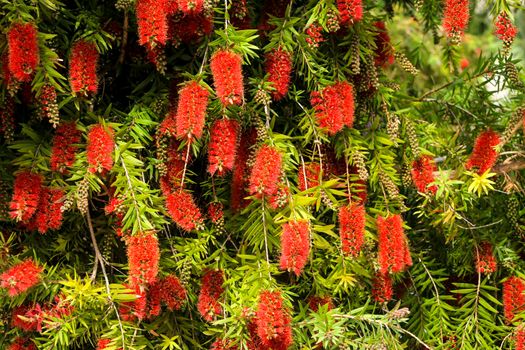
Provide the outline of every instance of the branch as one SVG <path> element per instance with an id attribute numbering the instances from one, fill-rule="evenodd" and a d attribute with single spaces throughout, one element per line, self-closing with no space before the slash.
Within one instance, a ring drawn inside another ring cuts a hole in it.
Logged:
<path id="1" fill-rule="evenodd" d="M 117 62 L 119 63 L 117 64 L 123 64 L 125 57 L 126 48 L 128 39 L 129 18 L 129 15 L 127 9 L 124 14 L 123 31 L 119 57 Z"/>

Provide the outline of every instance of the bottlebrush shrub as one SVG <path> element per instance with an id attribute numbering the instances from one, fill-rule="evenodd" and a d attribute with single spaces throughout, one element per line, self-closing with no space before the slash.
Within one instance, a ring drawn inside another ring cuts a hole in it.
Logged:
<path id="1" fill-rule="evenodd" d="M 431 156 L 422 156 L 413 162 L 411 172 L 413 182 L 419 192 L 430 192 L 435 194 L 437 190 L 437 185 L 428 186 L 435 181 L 434 173 L 437 169 L 433 160 Z"/>
<path id="2" fill-rule="evenodd" d="M 69 76 L 72 92 L 77 95 L 87 96 L 96 94 L 98 87 L 97 67 L 99 58 L 99 54 L 94 43 L 83 41 L 85 40 L 80 40 L 72 46 L 69 58 Z"/>
<path id="3" fill-rule="evenodd" d="M 489 130 L 482 132 L 477 138 L 471 154 L 465 165 L 468 170 L 475 168 L 477 169 L 478 174 L 482 174 L 493 167 L 498 157 L 498 153 L 495 148 L 500 142 L 500 138 L 497 133 L 489 129 Z"/>
<path id="4" fill-rule="evenodd" d="M 185 231 L 190 231 L 197 228 L 198 229 L 202 226 L 203 220 L 201 212 L 195 203 L 191 194 L 186 191 L 180 190 L 169 194 L 166 198 L 166 207 L 170 216 L 179 227 Z"/>
<path id="5" fill-rule="evenodd" d="M 210 141 L 208 147 L 208 172 L 213 175 L 217 172 L 217 175 L 222 176 L 228 171 L 233 169 L 238 144 L 240 127 L 238 121 L 231 119 L 222 119 L 214 122 L 210 130 Z"/>
<path id="6" fill-rule="evenodd" d="M 352 127 L 354 119 L 354 99 L 352 86 L 346 82 L 338 82 L 333 85 L 327 87 L 318 92 L 311 93 L 311 102 L 312 106 L 316 112 L 315 116 L 320 127 L 325 130 L 329 135 L 333 135 L 340 131 L 345 126 Z"/>
<path id="7" fill-rule="evenodd" d="M 18 81 L 22 82 L 31 81 L 32 78 L 40 60 L 40 56 L 38 44 L 38 34 L 37 29 L 33 23 L 24 23 L 16 22 L 12 24 L 7 33 L 8 47 L 8 51 L 9 71 Z"/>
<path id="8" fill-rule="evenodd" d="M 391 215 L 385 218 L 379 216 L 376 221 L 378 233 L 378 237 L 379 263 L 382 275 L 390 272 L 394 273 L 401 272 L 412 265 L 407 239 L 405 236 L 403 228 L 403 222 L 400 215 Z"/>
<path id="9" fill-rule="evenodd" d="M 177 137 L 191 139 L 193 137 L 199 140 L 202 135 L 204 125 L 209 94 L 207 90 L 194 81 L 191 81 L 179 90 L 179 101 L 176 118 L 176 129 Z"/>
<path id="10" fill-rule="evenodd" d="M 140 233 L 127 239 L 127 252 L 129 268 L 129 275 L 131 286 L 140 286 L 155 282 L 158 273 L 160 254 L 158 242 L 156 235 L 150 232 L 148 233 Z"/>
<path id="11" fill-rule="evenodd" d="M 341 241 L 341 247 L 343 254 L 355 257 L 358 256 L 364 241 L 366 217 L 365 209 L 363 205 L 353 203 L 343 207 L 339 211 L 339 233 Z"/>
<path id="12" fill-rule="evenodd" d="M 202 281 L 201 288 L 198 299 L 197 307 L 201 315 L 205 320 L 210 322 L 214 320 L 216 316 L 220 315 L 222 311 L 222 308 L 219 300 L 224 290 L 222 286 L 224 282 L 224 273 L 220 270 L 209 270 L 202 276 Z"/>
<path id="13" fill-rule="evenodd" d="M 75 122 L 67 122 L 61 124 L 56 130 L 55 136 L 53 138 L 50 161 L 50 166 L 52 171 L 56 171 L 65 175 L 68 171 L 68 167 L 71 167 L 75 160 L 76 151 L 81 140 L 81 132 L 77 128 Z"/>
<path id="14" fill-rule="evenodd" d="M 15 265 L 0 275 L 0 287 L 7 289 L 8 295 L 12 297 L 24 292 L 40 282 L 40 274 L 43 269 L 36 264 L 33 260 L 29 259 Z"/>
<path id="15" fill-rule="evenodd" d="M 28 171 L 23 171 L 16 175 L 15 181 L 13 187 L 13 196 L 10 205 L 10 217 L 19 221 L 28 221 L 35 213 L 39 203 L 42 190 L 42 179 L 40 175 L 32 173 Z"/>
<path id="16" fill-rule="evenodd" d="M 283 232 L 281 238 L 281 252 L 280 267 L 284 270 L 293 271 L 298 276 L 300 275 L 308 259 L 310 251 L 310 226 L 308 221 L 304 220 L 298 220 L 296 221 L 290 221 L 287 223 L 283 224 Z"/>
<path id="17" fill-rule="evenodd" d="M 88 138 L 86 150 L 86 156 L 90 166 L 89 171 L 93 173 L 97 172 L 99 173 L 103 173 L 110 170 L 113 166 L 113 151 L 115 147 L 114 134 L 112 129 L 101 124 L 95 124 L 90 130 L 88 134 Z"/>
<path id="18" fill-rule="evenodd" d="M 215 52 L 212 56 L 210 62 L 210 67 L 213 78 L 215 90 L 217 96 L 224 106 L 233 105 L 239 105 L 243 102 L 244 96 L 244 92 L 242 68 L 242 58 L 240 55 L 228 50 L 221 49 Z"/>
<path id="19" fill-rule="evenodd" d="M 269 349 L 286 349 L 293 343 L 291 325 L 291 318 L 286 308 L 283 304 L 283 300 L 279 291 L 264 291 L 260 294 L 256 316 L 257 334 L 263 346 Z"/>
<path id="20" fill-rule="evenodd" d="M 265 70 L 268 75 L 268 82 L 272 84 L 272 86 L 275 90 L 271 91 L 272 98 L 277 101 L 282 99 L 287 94 L 290 82 L 292 69 L 292 58 L 291 54 L 279 47 L 278 49 L 275 49 L 266 54 L 265 61 Z"/>
<path id="21" fill-rule="evenodd" d="M 279 180 L 282 170 L 282 155 L 273 146 L 264 145 L 257 151 L 249 180 L 249 192 L 258 196 L 268 196 L 270 197 L 278 193 Z"/>

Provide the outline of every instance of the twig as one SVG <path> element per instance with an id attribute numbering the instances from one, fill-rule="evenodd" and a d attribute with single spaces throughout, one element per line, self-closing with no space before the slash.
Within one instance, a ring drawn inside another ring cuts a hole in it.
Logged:
<path id="1" fill-rule="evenodd" d="M 121 46 L 120 48 L 120 52 L 118 60 L 118 64 L 123 64 L 125 57 L 126 48 L 127 44 L 128 37 L 129 21 L 129 15 L 127 9 L 124 13 L 123 29 Z"/>

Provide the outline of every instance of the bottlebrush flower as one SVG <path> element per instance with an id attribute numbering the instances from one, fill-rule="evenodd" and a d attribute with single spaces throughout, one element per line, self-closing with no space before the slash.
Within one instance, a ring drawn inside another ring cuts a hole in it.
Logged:
<path id="1" fill-rule="evenodd" d="M 305 39 L 308 45 L 312 48 L 316 48 L 318 47 L 320 43 L 324 42 L 325 40 L 322 34 L 323 30 L 322 26 L 317 23 L 313 23 L 307 28 L 305 32 L 306 32 L 307 38 Z"/>
<path id="2" fill-rule="evenodd" d="M 212 56 L 210 62 L 210 66 L 213 78 L 215 90 L 218 97 L 224 106 L 232 105 L 234 104 L 239 105 L 242 103 L 244 96 L 244 91 L 242 69 L 242 58 L 240 55 L 230 51 L 221 49 L 215 52 Z"/>
<path id="3" fill-rule="evenodd" d="M 60 123 L 59 114 L 59 108 L 57 102 L 57 95 L 55 87 L 49 84 L 47 84 L 42 87 L 38 102 L 39 108 L 40 108 L 39 115 L 44 118 L 47 118 L 51 124 L 55 127 Z"/>
<path id="4" fill-rule="evenodd" d="M 331 297 L 329 296 L 322 296 L 324 297 L 317 296 L 313 296 L 308 299 L 308 303 L 309 307 L 312 311 L 317 312 L 321 306 L 327 305 L 327 309 L 328 311 L 333 309 L 334 305 Z"/>
<path id="5" fill-rule="evenodd" d="M 310 189 L 314 187 L 319 186 L 319 178 L 321 174 L 321 165 L 316 162 L 309 162 L 311 163 L 306 163 L 304 167 L 301 165 L 299 166 L 298 183 L 298 187 L 300 191 L 304 191 Z"/>
<path id="6" fill-rule="evenodd" d="M 516 330 L 514 335 L 513 338 L 515 345 L 515 350 L 525 350 L 525 327 L 521 324 Z"/>
<path id="7" fill-rule="evenodd" d="M 223 176 L 228 171 L 233 169 L 238 144 L 240 127 L 239 123 L 235 120 L 231 119 L 221 119 L 214 122 L 210 131 L 210 136 L 208 156 L 208 171 L 212 176 L 217 172 L 218 176 Z"/>
<path id="8" fill-rule="evenodd" d="M 38 31 L 34 24 L 30 23 L 26 23 L 14 22 L 7 32 L 8 46 L 9 72 L 19 81 L 24 82 L 31 81 L 33 74 L 38 66 L 40 57 L 39 55 L 38 38 Z"/>
<path id="9" fill-rule="evenodd" d="M 292 69 L 292 57 L 290 53 L 279 47 L 266 54 L 265 61 L 265 71 L 268 75 L 268 82 L 271 83 L 275 90 L 271 92 L 273 99 L 277 101 L 282 99 L 287 93 L 289 88 Z"/>
<path id="10" fill-rule="evenodd" d="M 340 236 L 341 240 L 343 254 L 357 257 L 364 242 L 365 228 L 366 219 L 365 216 L 365 209 L 363 205 L 359 204 L 350 204 L 341 208 L 339 212 Z"/>
<path id="11" fill-rule="evenodd" d="M 512 22 L 506 13 L 502 11 L 498 16 L 495 23 L 495 35 L 501 40 L 508 45 L 510 45 L 516 36 L 518 32 L 517 28 Z"/>
<path id="12" fill-rule="evenodd" d="M 14 308 L 11 315 L 11 325 L 23 331 L 28 332 L 38 331 L 41 327 L 42 321 L 41 308 L 39 304 L 35 304 L 35 305 L 31 307 L 27 305 L 22 305 Z"/>
<path id="13" fill-rule="evenodd" d="M 202 135 L 208 102 L 209 92 L 195 81 L 191 81 L 179 91 L 179 103 L 177 111 L 176 123 L 177 137 L 190 139 L 194 136 L 198 140 Z"/>
<path id="14" fill-rule="evenodd" d="M 242 30 L 250 28 L 251 20 L 248 10 L 247 5 L 247 0 L 231 0 L 230 19 L 232 24 L 237 28 Z"/>
<path id="15" fill-rule="evenodd" d="M 28 171 L 23 171 L 16 175 L 13 187 L 13 196 L 10 205 L 10 217 L 19 221 L 28 221 L 33 216 L 37 209 L 39 203 L 42 190 L 42 180 L 40 175 L 32 173 Z"/>
<path id="16" fill-rule="evenodd" d="M 208 215 L 211 221 L 215 224 L 219 223 L 223 219 L 224 215 L 224 211 L 223 213 L 224 208 L 223 204 L 219 202 L 210 203 L 208 207 Z"/>
<path id="17" fill-rule="evenodd" d="M 134 236 L 130 236 L 127 243 L 127 253 L 129 268 L 129 273 L 130 281 L 132 286 L 141 286 L 155 282 L 158 273 L 160 256 L 160 252 L 157 238 L 154 233 L 140 233 Z"/>
<path id="18" fill-rule="evenodd" d="M 202 12 L 204 7 L 204 0 L 178 0 L 178 6 L 179 8 L 184 14 L 189 15 L 197 14 Z"/>
<path id="19" fill-rule="evenodd" d="M 37 348 L 35 344 L 29 339 L 21 337 L 17 337 L 13 343 L 6 349 L 9 350 L 37 350 Z"/>
<path id="20" fill-rule="evenodd" d="M 285 308 L 281 294 L 277 291 L 263 291 L 260 295 L 256 316 L 257 334 L 261 341 L 263 346 L 273 349 L 286 349 L 292 344 L 291 317 Z"/>
<path id="21" fill-rule="evenodd" d="M 512 276 L 503 283 L 503 301 L 504 315 L 507 322 L 510 323 L 512 322 L 516 314 L 524 310 L 525 304 L 525 282 L 521 279 L 517 277 Z"/>
<path id="22" fill-rule="evenodd" d="M 464 70 L 469 67 L 470 63 L 468 59 L 464 57 L 460 60 L 460 66 L 461 70 Z"/>
<path id="23" fill-rule="evenodd" d="M 249 190 L 250 194 L 255 194 L 259 196 L 265 195 L 269 197 L 277 193 L 278 189 L 279 181 L 282 171 L 282 155 L 274 147 L 267 145 L 263 145 L 257 152 L 255 156 L 255 160 L 249 180 Z"/>
<path id="24" fill-rule="evenodd" d="M 99 339 L 98 343 L 97 344 L 97 350 L 105 350 L 107 346 L 111 343 L 111 339 Z"/>
<path id="25" fill-rule="evenodd" d="M 147 316 L 147 297 L 145 289 L 139 286 L 132 287 L 125 285 L 123 286 L 131 290 L 131 294 L 137 298 L 135 300 L 128 302 L 123 302 L 119 308 L 119 312 L 121 316 L 122 320 L 131 322 L 137 320 L 135 319 L 142 320 Z"/>
<path id="26" fill-rule="evenodd" d="M 311 103 L 316 113 L 315 114 L 317 121 L 320 127 L 326 130 L 329 135 L 333 135 L 340 131 L 345 126 L 352 127 L 354 118 L 354 107 L 353 86 L 346 82 L 339 82 L 332 85 L 328 86 L 319 92 L 313 92 L 311 96 Z"/>
<path id="27" fill-rule="evenodd" d="M 198 14 L 188 15 L 184 15 L 181 11 L 180 13 L 172 17 L 169 23 L 168 37 L 170 38 L 174 46 L 180 45 L 180 42 L 190 44 L 200 41 L 205 36 L 210 35 L 213 31 L 213 16 L 203 12 Z"/>
<path id="28" fill-rule="evenodd" d="M 210 322 L 218 315 L 222 312 L 222 308 L 219 302 L 219 299 L 224 290 L 222 286 L 224 279 L 223 271 L 219 270 L 208 270 L 203 276 L 201 289 L 198 300 L 197 308 L 204 319 Z"/>
<path id="29" fill-rule="evenodd" d="M 166 197 L 166 207 L 170 216 L 180 228 L 188 232 L 196 228 L 199 230 L 203 223 L 202 215 L 192 196 L 189 192 L 180 190 L 182 191 L 177 191 L 170 194 Z"/>
<path id="30" fill-rule="evenodd" d="M 247 202 L 244 198 L 248 196 L 246 189 L 248 186 L 249 169 L 248 162 L 253 146 L 255 143 L 257 135 L 255 128 L 253 128 L 246 131 L 242 134 L 238 149 L 238 153 L 235 160 L 232 174 L 230 206 L 235 213 L 245 206 Z"/>
<path id="31" fill-rule="evenodd" d="M 37 230 L 42 234 L 46 233 L 49 229 L 55 230 L 61 227 L 63 217 L 62 206 L 62 200 L 65 195 L 64 191 L 60 189 L 52 189 L 44 187 L 41 192 L 38 208 L 35 214 L 31 218 L 27 226 L 32 230 Z"/>
<path id="32" fill-rule="evenodd" d="M 109 127 L 105 127 L 101 124 L 97 124 L 92 127 L 88 134 L 88 139 L 86 151 L 86 156 L 90 166 L 89 171 L 93 173 L 97 172 L 102 173 L 111 170 L 113 163 L 112 153 L 115 147 L 114 134 L 113 130 Z"/>
<path id="33" fill-rule="evenodd" d="M 139 38 L 139 44 L 143 45 L 150 51 L 156 46 L 163 46 L 167 43 L 168 37 L 168 19 L 167 12 L 169 3 L 168 0 L 137 0 L 136 5 L 136 13 Z"/>
<path id="34" fill-rule="evenodd" d="M 290 221 L 284 224 L 283 225 L 283 232 L 281 238 L 281 249 L 280 268 L 284 270 L 293 271 L 298 276 L 300 275 L 308 259 L 310 248 L 310 226 L 308 220 L 299 220 L 295 221 Z"/>
<path id="35" fill-rule="evenodd" d="M 465 166 L 469 170 L 473 168 L 478 168 L 478 174 L 482 174 L 486 171 L 492 168 L 496 162 L 498 155 L 497 151 L 493 148 L 500 143 L 500 138 L 498 134 L 490 129 L 481 133 L 477 138 L 472 152 Z"/>
<path id="36" fill-rule="evenodd" d="M 356 22 L 361 20 L 363 16 L 363 9 L 362 0 L 337 0 L 337 6 L 339 11 L 340 19 L 340 25 L 351 25 Z"/>
<path id="37" fill-rule="evenodd" d="M 238 348 L 238 346 L 233 344 L 233 341 L 226 339 L 217 339 L 212 345 L 210 349 L 211 350 L 237 350 Z"/>
<path id="38" fill-rule="evenodd" d="M 372 298 L 377 302 L 383 303 L 388 301 L 392 299 L 393 292 L 392 283 L 392 279 L 388 273 L 377 272 L 377 273 L 373 281 L 372 290 Z"/>
<path id="39" fill-rule="evenodd" d="M 374 25 L 377 29 L 377 33 L 374 39 L 376 47 L 375 54 L 375 65 L 385 67 L 394 63 L 394 50 L 391 44 L 390 36 L 389 35 L 384 22 L 379 21 L 374 23 Z"/>
<path id="40" fill-rule="evenodd" d="M 167 150 L 168 155 L 168 159 L 165 163 L 166 169 L 166 173 L 161 177 L 159 182 L 161 190 L 164 196 L 168 196 L 172 192 L 180 190 L 181 186 L 182 176 L 184 172 L 184 168 L 186 163 L 186 156 L 185 152 L 178 151 L 178 142 L 177 142 L 169 146 L 171 148 Z M 189 158 L 187 162 L 191 161 Z"/>
<path id="41" fill-rule="evenodd" d="M 444 0 L 445 3 L 442 24 L 443 28 L 447 36 L 457 42 L 461 39 L 468 24 L 469 20 L 469 0 Z"/>
<path id="42" fill-rule="evenodd" d="M 408 267 L 412 265 L 407 241 L 403 229 L 403 222 L 400 215 L 392 215 L 385 218 L 379 216 L 377 219 L 377 224 L 379 247 L 379 263 L 381 271 L 384 275 L 389 272 L 395 273 L 404 271 Z"/>
<path id="43" fill-rule="evenodd" d="M 172 275 L 167 275 L 161 282 L 161 294 L 160 292 L 162 302 L 167 306 L 170 311 L 179 310 L 185 302 L 187 293 L 180 281 L 176 276 Z"/>
<path id="44" fill-rule="evenodd" d="M 273 195 L 268 198 L 268 205 L 271 209 L 275 210 L 283 208 L 288 202 L 290 195 L 290 191 L 289 187 L 285 183 L 281 181 L 278 186 L 277 192 Z"/>
<path id="45" fill-rule="evenodd" d="M 422 156 L 416 160 L 412 163 L 412 167 L 411 171 L 412 179 L 416 187 L 419 192 L 431 192 L 435 194 L 437 190 L 437 185 L 428 186 L 435 181 L 435 179 L 433 174 L 437 169 L 433 160 L 431 156 Z"/>
<path id="46" fill-rule="evenodd" d="M 8 296 L 15 296 L 24 292 L 35 285 L 40 282 L 40 273 L 44 270 L 31 260 L 33 259 L 28 259 L 16 265 L 15 265 L 0 275 L 0 287 L 8 289 Z"/>
<path id="47" fill-rule="evenodd" d="M 70 83 L 73 93 L 83 95 L 95 94 L 98 89 L 97 67 L 99 58 L 99 54 L 94 43 L 87 42 L 83 40 L 79 40 L 73 45 L 69 59 L 69 67 Z"/>
<path id="48" fill-rule="evenodd" d="M 476 262 L 476 268 L 479 273 L 487 274 L 495 272 L 497 268 L 497 263 L 495 255 L 494 257 L 493 246 L 488 242 L 481 242 L 477 251 L 477 255 L 474 251 Z"/>

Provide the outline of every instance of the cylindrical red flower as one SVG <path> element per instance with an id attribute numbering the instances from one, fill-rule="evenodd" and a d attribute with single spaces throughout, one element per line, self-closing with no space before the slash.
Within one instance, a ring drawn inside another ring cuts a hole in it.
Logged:
<path id="1" fill-rule="evenodd" d="M 178 7 L 183 14 L 190 15 L 197 14 L 202 12 L 204 7 L 204 0 L 178 0 Z"/>
<path id="2" fill-rule="evenodd" d="M 354 119 L 354 105 L 353 86 L 346 82 L 339 82 L 325 88 L 319 92 L 313 92 L 311 95 L 311 103 L 316 113 L 315 114 L 317 121 L 320 127 L 326 130 L 329 135 L 333 135 L 340 131 L 345 126 L 352 127 Z"/>
<path id="3" fill-rule="evenodd" d="M 478 174 L 482 174 L 493 167 L 498 157 L 498 152 L 494 149 L 500 142 L 500 138 L 498 134 L 490 129 L 481 133 L 476 139 L 474 147 L 470 156 L 465 166 L 469 170 L 473 168 L 477 168 Z"/>
<path id="4" fill-rule="evenodd" d="M 198 229 L 202 226 L 203 220 L 202 215 L 192 196 L 189 192 L 181 190 L 182 191 L 177 191 L 170 194 L 166 197 L 166 204 L 167 210 L 170 216 L 180 228 L 188 232 L 196 228 Z"/>
<path id="5" fill-rule="evenodd" d="M 361 20 L 363 16 L 363 7 L 362 0 L 337 0 L 337 6 L 339 11 L 340 19 L 340 25 L 351 25 L 356 22 Z"/>
<path id="6" fill-rule="evenodd" d="M 333 310 L 334 306 L 332 299 L 330 296 L 313 296 L 308 299 L 308 305 L 311 310 L 315 312 L 317 312 L 321 306 L 322 306 L 326 305 L 328 310 Z"/>
<path id="7" fill-rule="evenodd" d="M 374 23 L 374 25 L 378 30 L 377 34 L 374 39 L 376 47 L 375 54 L 375 65 L 384 67 L 390 65 L 394 63 L 394 50 L 391 44 L 391 40 L 387 30 L 384 22 L 380 21 Z"/>
<path id="8" fill-rule="evenodd" d="M 385 218 L 380 216 L 377 218 L 377 222 L 379 254 L 379 262 L 381 273 L 386 274 L 390 272 L 395 273 L 404 271 L 408 267 L 412 265 L 412 263 L 408 246 L 408 243 L 403 230 L 403 222 L 400 215 L 392 215 Z"/>
<path id="9" fill-rule="evenodd" d="M 433 160 L 431 156 L 422 156 L 413 162 L 411 172 L 413 182 L 419 192 L 430 192 L 435 194 L 437 190 L 437 186 L 429 184 L 435 181 L 434 174 L 433 174 L 437 169 Z"/>
<path id="10" fill-rule="evenodd" d="M 10 217 L 19 221 L 28 221 L 35 213 L 39 203 L 42 190 L 42 179 L 40 175 L 32 173 L 28 171 L 24 171 L 17 174 L 13 186 L 13 196 L 10 205 Z"/>
<path id="11" fill-rule="evenodd" d="M 177 137 L 190 139 L 194 136 L 198 140 L 202 135 L 205 119 L 209 93 L 205 88 L 201 86 L 195 81 L 191 81 L 182 88 L 179 92 L 179 101 L 176 119 L 176 127 Z"/>
<path id="12" fill-rule="evenodd" d="M 7 289 L 9 296 L 15 296 L 24 292 L 40 282 L 40 274 L 43 269 L 36 264 L 32 259 L 27 259 L 4 272 L 0 277 L 0 287 Z"/>
<path id="13" fill-rule="evenodd" d="M 217 339 L 212 345 L 210 349 L 211 350 L 237 350 L 238 348 L 238 346 L 233 344 L 233 342 L 232 340 L 224 339 Z"/>
<path id="14" fill-rule="evenodd" d="M 238 153 L 235 160 L 232 173 L 231 192 L 231 198 L 230 203 L 233 211 L 238 211 L 246 205 L 247 201 L 245 197 L 249 196 L 246 190 L 248 186 L 249 171 L 248 160 L 249 158 L 256 140 L 257 134 L 255 128 L 253 128 L 246 131 L 242 134 L 238 149 Z"/>
<path id="15" fill-rule="evenodd" d="M 364 241 L 366 217 L 365 208 L 362 204 L 352 204 L 342 207 L 339 212 L 340 235 L 343 254 L 355 257 L 358 256 Z"/>
<path id="16" fill-rule="evenodd" d="M 87 160 L 90 166 L 89 171 L 93 173 L 97 172 L 102 173 L 111 170 L 113 163 L 113 159 L 112 155 L 115 147 L 114 134 L 112 129 L 101 124 L 95 124 L 88 133 L 88 139 L 86 153 Z"/>
<path id="17" fill-rule="evenodd" d="M 137 0 L 136 5 L 136 11 L 139 39 L 139 43 L 150 50 L 157 45 L 163 46 L 167 43 L 168 37 L 168 20 L 167 11 L 170 6 L 168 0 Z"/>
<path id="18" fill-rule="evenodd" d="M 208 172 L 213 175 L 216 173 L 220 176 L 224 175 L 228 171 L 233 169 L 235 158 L 237 151 L 240 127 L 239 123 L 233 119 L 221 119 L 214 122 L 210 131 L 210 139 L 208 147 Z"/>
<path id="19" fill-rule="evenodd" d="M 495 23 L 495 33 L 498 38 L 504 42 L 510 45 L 516 36 L 518 32 L 517 27 L 513 24 L 506 12 L 501 12 L 498 16 Z"/>
<path id="20" fill-rule="evenodd" d="M 147 315 L 147 299 L 146 290 L 142 287 L 138 285 L 134 286 L 129 286 L 124 284 L 124 288 L 125 287 L 131 290 L 131 295 L 135 296 L 136 300 L 121 303 L 119 310 L 122 320 L 127 321 L 143 320 Z"/>
<path id="21" fill-rule="evenodd" d="M 8 49 L 9 71 L 19 82 L 30 81 L 39 63 L 39 60 L 38 33 L 37 29 L 33 23 L 25 23 L 15 22 L 10 27 L 7 34 L 8 44 Z"/>
<path id="22" fill-rule="evenodd" d="M 69 67 L 70 83 L 73 93 L 82 95 L 95 94 L 98 88 L 97 66 L 98 64 L 99 54 L 94 43 L 84 41 L 83 39 L 75 43 L 71 49 L 69 60 Z"/>
<path id="23" fill-rule="evenodd" d="M 317 48 L 321 42 L 322 43 L 325 40 L 322 33 L 323 29 L 321 25 L 317 23 L 312 23 L 305 31 L 307 36 L 306 41 L 308 45 L 312 48 Z"/>
<path id="24" fill-rule="evenodd" d="M 183 15 L 182 12 L 170 18 L 169 25 L 168 36 L 175 47 L 181 44 L 181 42 L 191 44 L 200 41 L 203 36 L 210 35 L 213 30 L 213 16 L 203 12 L 201 13 L 189 15 Z"/>
<path id="25" fill-rule="evenodd" d="M 53 137 L 53 141 L 50 160 L 51 170 L 59 172 L 63 174 L 67 174 L 67 167 L 69 167 L 75 162 L 75 155 L 78 147 L 77 145 L 81 140 L 81 132 L 77 130 L 75 122 L 69 122 L 67 123 L 62 123 L 56 130 L 55 136 Z"/>
<path id="26" fill-rule="evenodd" d="M 136 235 L 129 237 L 127 244 L 127 253 L 129 268 L 129 273 L 130 281 L 132 286 L 141 286 L 155 282 L 158 273 L 160 256 L 160 252 L 157 238 L 154 233 L 140 233 Z"/>
<path id="27" fill-rule="evenodd" d="M 511 323 L 516 315 L 525 309 L 525 282 L 521 279 L 517 277 L 512 276 L 503 283 L 503 303 L 504 315 L 507 322 Z"/>
<path id="28" fill-rule="evenodd" d="M 33 341 L 27 338 L 21 337 L 17 337 L 13 343 L 6 349 L 9 350 L 37 350 L 37 348 Z"/>
<path id="29" fill-rule="evenodd" d="M 60 189 L 43 188 L 41 192 L 40 199 L 37 211 L 32 217 L 27 225 L 29 229 L 36 229 L 42 234 L 46 233 L 49 229 L 55 230 L 61 228 L 63 216 L 62 207 L 62 201 L 65 195 L 64 191 Z"/>
<path id="30" fill-rule="evenodd" d="M 43 318 L 41 314 L 42 313 L 40 304 L 38 303 L 32 306 L 26 305 L 22 305 L 14 308 L 11 315 L 11 325 L 22 330 L 26 332 L 32 332 L 41 330 L 42 320 Z"/>
<path id="31" fill-rule="evenodd" d="M 264 291 L 260 294 L 256 317 L 257 334 L 263 346 L 273 349 L 285 350 L 292 344 L 291 317 L 283 304 L 283 300 L 279 291 Z"/>
<path id="32" fill-rule="evenodd" d="M 224 215 L 224 207 L 222 203 L 218 202 L 214 202 L 209 204 L 208 209 L 208 216 L 213 223 L 216 224 L 220 222 L 223 219 Z"/>
<path id="33" fill-rule="evenodd" d="M 212 56 L 210 62 L 210 66 L 213 78 L 215 90 L 218 97 L 224 106 L 233 105 L 239 105 L 242 103 L 244 96 L 244 91 L 242 69 L 242 58 L 240 55 L 228 50 L 221 49 L 215 52 Z"/>
<path id="34" fill-rule="evenodd" d="M 378 272 L 374 278 L 372 288 L 372 298 L 377 302 L 386 302 L 392 299 L 393 292 L 391 276 L 387 273 Z"/>
<path id="35" fill-rule="evenodd" d="M 202 282 L 201 289 L 198 300 L 197 308 L 204 319 L 211 322 L 218 315 L 222 312 L 222 308 L 219 302 L 219 300 L 224 290 L 222 286 L 224 282 L 224 275 L 222 270 L 209 270 L 202 276 Z"/>
<path id="36" fill-rule="evenodd" d="M 292 68 L 292 57 L 290 53 L 279 47 L 266 54 L 265 70 L 268 75 L 268 82 L 271 83 L 275 90 L 271 92 L 273 98 L 277 101 L 282 99 L 287 94 L 290 83 Z"/>
<path id="37" fill-rule="evenodd" d="M 310 250 L 310 223 L 306 220 L 298 220 L 296 221 L 289 221 L 283 225 L 283 232 L 281 238 L 281 250 L 280 267 L 284 270 L 293 271 L 298 276 L 300 275 L 308 259 Z"/>
<path id="38" fill-rule="evenodd" d="M 268 145 L 264 145 L 256 152 L 255 160 L 249 180 L 249 190 L 250 194 L 255 194 L 259 196 L 266 196 L 270 197 L 278 192 L 279 179 L 282 172 L 282 155 L 273 147 Z"/>
<path id="39" fill-rule="evenodd" d="M 310 189 L 314 187 L 319 186 L 319 178 L 321 174 L 321 165 L 316 162 L 305 163 L 304 168 L 301 164 L 299 167 L 298 182 L 298 187 L 300 191 L 304 191 Z"/>
<path id="40" fill-rule="evenodd" d="M 185 302 L 187 293 L 180 281 L 176 276 L 172 275 L 167 275 L 161 282 L 161 299 L 163 303 L 167 306 L 170 311 L 179 310 Z"/>
<path id="41" fill-rule="evenodd" d="M 447 36 L 455 40 L 459 41 L 463 35 L 469 21 L 469 0 L 444 0 L 445 5 L 444 6 L 443 20 L 442 21 L 443 28 Z"/>
<path id="42" fill-rule="evenodd" d="M 522 323 L 522 325 L 518 326 L 513 337 L 513 338 L 515 345 L 515 350 L 525 350 L 525 327 Z"/>
<path id="43" fill-rule="evenodd" d="M 491 243 L 487 242 L 481 242 L 476 252 L 475 250 L 474 255 L 476 262 L 476 268 L 479 273 L 487 274 L 495 272 L 497 268 L 497 263 L 496 258 L 493 251 L 493 247 Z"/>

